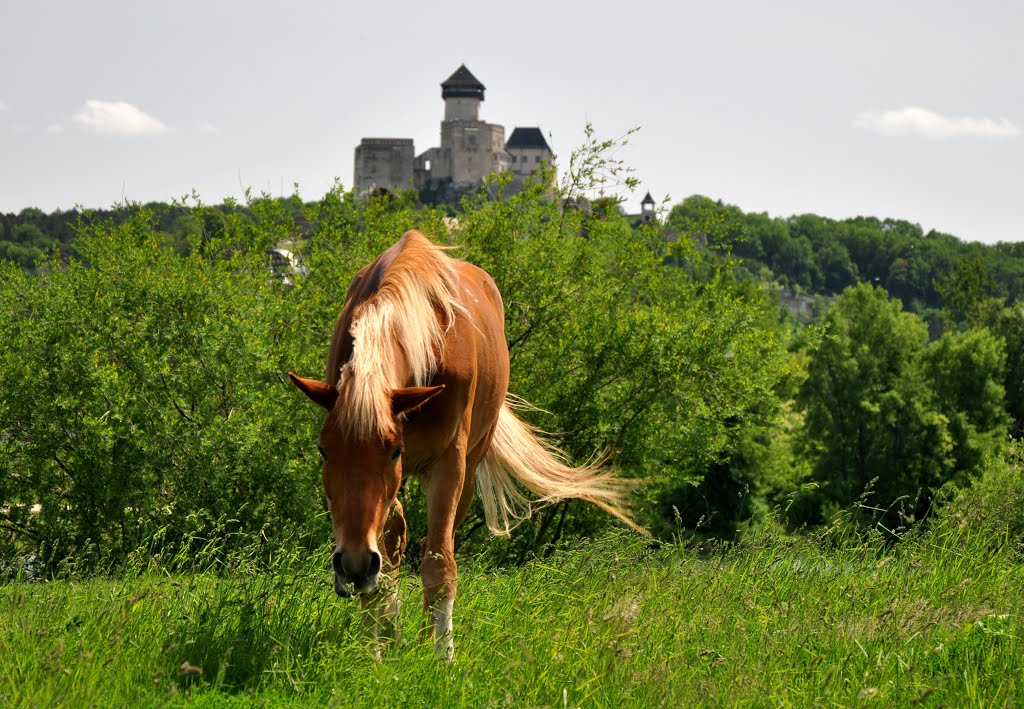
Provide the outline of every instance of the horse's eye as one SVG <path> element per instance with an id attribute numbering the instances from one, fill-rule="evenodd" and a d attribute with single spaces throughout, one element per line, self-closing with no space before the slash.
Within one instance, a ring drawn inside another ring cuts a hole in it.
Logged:
<path id="1" fill-rule="evenodd" d="M 391 456 L 391 462 L 397 462 L 402 455 L 403 451 L 403 446 L 398 446 L 394 451 Z"/>
<path id="2" fill-rule="evenodd" d="M 318 446 L 318 451 L 322 460 L 326 460 L 326 454 L 325 450 L 322 446 Z"/>

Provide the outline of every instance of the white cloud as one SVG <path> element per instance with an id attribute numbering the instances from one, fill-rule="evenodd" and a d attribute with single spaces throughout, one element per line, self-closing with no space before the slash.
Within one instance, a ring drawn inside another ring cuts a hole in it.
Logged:
<path id="1" fill-rule="evenodd" d="M 166 133 L 169 129 L 164 123 L 126 102 L 109 102 L 89 99 L 82 108 L 71 117 L 73 121 L 94 130 L 99 133 L 112 134 L 156 135 Z"/>
<path id="2" fill-rule="evenodd" d="M 65 129 L 62 124 L 52 124 L 46 127 L 47 133 L 54 134 L 60 134 L 64 133 Z"/>
<path id="3" fill-rule="evenodd" d="M 209 134 L 214 134 L 218 133 L 218 129 L 213 123 L 209 122 L 205 122 L 200 124 L 199 129 L 201 132 Z"/>
<path id="4" fill-rule="evenodd" d="M 862 112 L 855 117 L 853 124 L 857 128 L 892 136 L 914 135 L 932 139 L 941 139 L 965 136 L 992 138 L 1017 136 L 1022 130 L 1006 118 L 995 119 L 986 117 L 947 117 L 920 107 L 906 107 L 899 109 L 877 112 Z"/>

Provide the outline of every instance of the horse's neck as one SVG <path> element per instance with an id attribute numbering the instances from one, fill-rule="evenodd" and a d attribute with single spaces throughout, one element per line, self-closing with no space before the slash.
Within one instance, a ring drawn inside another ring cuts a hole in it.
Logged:
<path id="1" fill-rule="evenodd" d="M 404 350 L 397 342 L 390 341 L 383 345 L 382 349 L 386 347 L 386 352 L 378 352 L 376 357 L 369 353 L 365 353 L 358 350 L 358 342 L 353 349 L 347 363 L 352 369 L 353 376 L 366 377 L 380 383 L 389 390 L 411 385 L 413 378 Z"/>

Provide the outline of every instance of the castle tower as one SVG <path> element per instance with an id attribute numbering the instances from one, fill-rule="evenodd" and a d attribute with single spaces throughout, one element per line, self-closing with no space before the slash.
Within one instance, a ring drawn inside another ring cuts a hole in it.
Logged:
<path id="1" fill-rule="evenodd" d="M 484 99 L 485 86 L 462 64 L 442 85 L 442 97 L 445 103 L 445 121 L 479 121 L 480 104 Z"/>
<path id="2" fill-rule="evenodd" d="M 441 86 L 445 109 L 444 119 L 441 123 L 441 139 L 439 148 L 431 148 L 416 158 L 414 169 L 415 180 L 421 188 L 448 184 L 457 189 L 470 188 L 481 185 L 490 174 L 502 172 L 509 167 L 509 157 L 504 147 L 504 127 L 487 123 L 480 118 L 480 104 L 483 100 L 485 86 L 462 64 Z"/>

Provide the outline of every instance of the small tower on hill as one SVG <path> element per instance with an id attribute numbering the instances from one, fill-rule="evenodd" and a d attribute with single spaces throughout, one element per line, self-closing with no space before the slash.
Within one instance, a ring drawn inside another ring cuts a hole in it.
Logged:
<path id="1" fill-rule="evenodd" d="M 653 219 L 656 205 L 654 200 L 648 191 L 641 203 L 641 223 L 645 224 L 650 222 Z"/>

